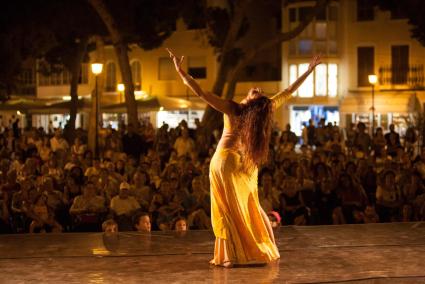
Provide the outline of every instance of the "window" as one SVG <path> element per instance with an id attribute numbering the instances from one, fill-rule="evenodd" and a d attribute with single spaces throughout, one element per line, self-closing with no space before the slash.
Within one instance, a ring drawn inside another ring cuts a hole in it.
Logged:
<path id="1" fill-rule="evenodd" d="M 369 86 L 368 75 L 373 74 L 374 74 L 374 47 L 359 47 L 357 51 L 357 55 L 358 81 L 358 86 Z"/>
<path id="2" fill-rule="evenodd" d="M 47 63 L 40 63 L 44 65 L 38 67 L 43 69 L 43 72 L 39 72 L 39 86 L 65 85 L 69 85 L 71 82 L 71 74 L 68 70 L 61 66 L 55 66 L 55 73 L 50 65 L 45 65 Z M 78 84 L 88 84 L 88 64 L 85 63 L 81 65 L 78 80 Z"/>
<path id="3" fill-rule="evenodd" d="M 313 76 L 308 76 L 304 82 L 299 88 L 299 94 L 298 92 L 299 97 L 313 97 L 314 95 L 314 89 L 313 80 Z M 309 64 L 307 63 L 303 63 L 305 64 L 299 64 L 298 67 L 298 74 L 302 74 L 306 72 L 308 69 Z"/>
<path id="4" fill-rule="evenodd" d="M 374 20 L 374 10 L 373 1 L 369 0 L 357 0 L 357 20 L 360 21 L 370 21 Z"/>
<path id="5" fill-rule="evenodd" d="M 313 41 L 309 39 L 304 39 L 299 41 L 298 50 L 299 54 L 302 55 L 308 55 L 312 54 L 313 45 Z"/>
<path id="6" fill-rule="evenodd" d="M 332 63 L 324 64 L 317 65 L 312 75 L 310 75 L 293 95 L 306 98 L 310 98 L 314 96 L 322 96 L 337 97 L 337 84 L 338 79 L 337 77 L 338 73 L 337 64 Z M 308 63 L 304 63 L 302 64 L 291 64 L 289 67 L 289 84 L 291 84 L 308 69 Z"/>
<path id="7" fill-rule="evenodd" d="M 327 94 L 327 85 L 326 66 L 325 64 L 321 64 L 315 67 L 315 88 L 316 96 L 326 96 Z"/>
<path id="8" fill-rule="evenodd" d="M 159 75 L 159 80 L 174 80 L 176 77 L 176 73 L 173 64 L 172 59 L 171 61 L 169 57 L 161 57 L 163 58 L 159 58 L 159 68 L 158 73 L 159 71 L 158 77 Z"/>
<path id="9" fill-rule="evenodd" d="M 331 97 L 336 97 L 337 95 L 337 64 L 328 64 L 328 95 Z"/>
<path id="10" fill-rule="evenodd" d="M 204 57 L 189 57 L 188 60 L 188 73 L 194 78 L 200 79 L 204 79 L 207 77 L 206 70 L 206 58 Z"/>
<path id="11" fill-rule="evenodd" d="M 301 33 L 297 38 L 289 42 L 289 55 L 295 55 L 308 56 L 314 53 L 336 55 L 338 49 L 336 45 L 337 31 L 338 6 L 332 5 L 320 13 Z M 297 8 L 289 8 L 289 28 L 292 29 L 296 27 L 298 23 L 307 18 L 311 10 L 311 7 L 299 7 Z"/>
<path id="12" fill-rule="evenodd" d="M 391 58 L 392 62 L 391 66 L 392 78 L 392 84 L 406 84 L 407 82 L 408 73 L 409 65 L 409 46 L 405 45 L 400 45 L 396 46 L 392 46 L 391 49 Z"/>
<path id="13" fill-rule="evenodd" d="M 299 21 L 303 21 L 308 17 L 311 12 L 312 7 L 302 7 L 298 9 L 299 13 Z"/>
<path id="14" fill-rule="evenodd" d="M 131 63 L 131 68 L 132 76 L 134 87 L 135 90 L 140 91 L 141 89 L 141 66 L 140 62 L 136 60 Z"/>
<path id="15" fill-rule="evenodd" d="M 115 63 L 111 62 L 110 62 L 106 64 L 106 81 L 105 90 L 110 92 L 111 91 L 115 91 L 116 87 L 116 68 Z"/>

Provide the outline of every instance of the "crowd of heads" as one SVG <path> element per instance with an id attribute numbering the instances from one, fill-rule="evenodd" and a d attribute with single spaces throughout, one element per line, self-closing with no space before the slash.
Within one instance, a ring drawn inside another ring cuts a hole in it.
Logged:
<path id="1" fill-rule="evenodd" d="M 32 128 L 23 129 L 5 128 L 0 134 L 0 231 L 4 233 L 71 232 L 104 231 L 108 232 L 127 231 L 175 230 L 180 231 L 202 229 L 211 230 L 209 184 L 209 164 L 220 137 L 220 130 L 209 132 L 197 120 L 195 129 L 189 128 L 186 122 L 182 121 L 177 128 L 169 128 L 166 123 L 156 130 L 148 121 L 136 126 L 122 124 L 118 131 L 111 128 L 101 129 L 99 136 L 99 157 L 87 148 L 88 133 L 80 128 L 71 132 L 68 128 L 49 131 Z M 258 184 L 258 194 L 261 205 L 269 217 L 274 228 L 283 225 L 310 225 L 425 220 L 425 190 L 423 182 L 425 175 L 425 152 L 418 146 L 419 140 L 414 129 L 409 129 L 402 138 L 390 125 L 388 132 L 378 128 L 373 135 L 369 135 L 364 124 L 351 125 L 345 130 L 333 124 L 325 124 L 323 120 L 316 127 L 312 121 L 305 125 L 301 137 L 297 137 L 288 125 L 284 131 L 274 128 L 271 136 L 268 162 L 259 169 Z"/>

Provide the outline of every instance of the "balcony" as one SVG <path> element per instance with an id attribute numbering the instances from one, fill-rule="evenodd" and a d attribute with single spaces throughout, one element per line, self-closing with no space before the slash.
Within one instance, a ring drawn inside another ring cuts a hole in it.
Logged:
<path id="1" fill-rule="evenodd" d="M 387 86 L 391 88 L 391 89 L 397 87 L 397 88 L 418 89 L 424 89 L 425 78 L 424 77 L 424 67 L 421 63 L 416 65 L 394 66 L 381 66 L 379 69 L 379 84 L 384 87 Z"/>

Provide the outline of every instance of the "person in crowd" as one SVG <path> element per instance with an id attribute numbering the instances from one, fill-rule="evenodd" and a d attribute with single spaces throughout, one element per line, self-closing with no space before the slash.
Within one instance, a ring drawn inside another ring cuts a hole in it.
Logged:
<path id="1" fill-rule="evenodd" d="M 110 219 L 106 219 L 102 224 L 102 231 L 106 233 L 118 233 L 118 224 L 114 221 L 116 220 Z"/>
<path id="2" fill-rule="evenodd" d="M 51 149 L 53 152 L 62 151 L 66 151 L 70 148 L 68 143 L 64 138 L 62 135 L 62 131 L 61 129 L 57 129 L 56 128 L 54 137 L 50 139 L 50 143 Z"/>
<path id="3" fill-rule="evenodd" d="M 144 212 L 140 212 L 140 213 L 135 214 L 134 219 L 134 227 L 138 232 L 142 232 L 147 233 L 151 232 L 151 219 L 148 213 Z"/>
<path id="4" fill-rule="evenodd" d="M 385 138 L 387 147 L 387 152 L 390 156 L 394 157 L 396 156 L 397 148 L 402 145 L 401 144 L 400 140 L 400 136 L 395 130 L 395 126 L 394 124 L 390 124 L 389 129 L 389 133 L 385 134 Z"/>
<path id="5" fill-rule="evenodd" d="M 380 218 L 383 222 L 398 221 L 401 219 L 401 212 L 403 201 L 403 197 L 402 192 L 400 188 L 396 182 L 396 173 L 392 170 L 388 170 L 383 174 L 381 183 L 378 186 L 376 194 L 377 210 Z"/>
<path id="6" fill-rule="evenodd" d="M 177 231 L 178 232 L 184 232 L 188 230 L 189 229 L 186 218 L 182 217 L 177 217 L 173 222 L 173 227 L 172 225 L 173 230 Z"/>
<path id="7" fill-rule="evenodd" d="M 174 149 L 176 150 L 178 158 L 186 155 L 190 155 L 195 149 L 195 144 L 193 140 L 189 135 L 189 131 L 186 127 L 181 129 L 181 134 L 176 140 L 174 144 Z"/>
<path id="8" fill-rule="evenodd" d="M 56 220 L 54 212 L 48 207 L 46 195 L 41 194 L 36 197 L 34 203 L 30 207 L 27 212 L 27 214 L 32 220 L 29 227 L 29 233 L 48 233 L 50 232 L 57 233 L 62 231 L 62 227 Z"/>
<path id="9" fill-rule="evenodd" d="M 69 213 L 74 219 L 73 224 L 73 231 L 97 231 L 102 222 L 103 214 L 108 210 L 105 206 L 105 199 L 101 196 L 97 195 L 95 185 L 91 182 L 87 182 L 83 189 L 83 193 L 75 198 L 70 208 Z"/>
<path id="10" fill-rule="evenodd" d="M 277 211 L 271 211 L 267 214 L 271 224 L 272 228 L 275 229 L 279 228 L 281 225 L 281 217 Z"/>
<path id="11" fill-rule="evenodd" d="M 119 194 L 111 199 L 110 204 L 110 208 L 116 219 L 119 226 L 119 231 L 128 231 L 132 230 L 132 218 L 136 211 L 140 209 L 140 206 L 137 200 L 132 196 L 130 196 L 130 185 L 126 182 L 122 182 L 120 185 L 120 189 Z"/>
<path id="12" fill-rule="evenodd" d="M 127 127 L 127 133 L 123 135 L 122 139 L 123 151 L 125 153 L 130 156 L 132 156 L 137 160 L 139 160 L 139 158 L 142 153 L 146 153 L 147 150 L 146 147 L 144 139 L 136 132 L 135 126 L 130 123 Z"/>

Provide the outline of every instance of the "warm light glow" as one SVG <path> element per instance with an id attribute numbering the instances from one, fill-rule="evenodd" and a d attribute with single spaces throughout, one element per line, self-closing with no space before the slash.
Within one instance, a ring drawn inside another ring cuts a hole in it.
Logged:
<path id="1" fill-rule="evenodd" d="M 315 95 L 318 96 L 326 96 L 327 94 L 327 76 L 326 78 L 327 72 L 327 68 L 326 64 L 321 64 L 317 66 L 316 67 L 314 72 L 315 80 Z"/>
<path id="2" fill-rule="evenodd" d="M 329 97 L 336 97 L 337 95 L 337 88 L 338 84 L 337 81 L 338 71 L 337 64 L 328 64 L 328 93 Z"/>
<path id="3" fill-rule="evenodd" d="M 18 115 L 22 115 L 22 114 L 18 109 L 17 114 Z"/>
<path id="4" fill-rule="evenodd" d="M 101 63 L 92 63 L 91 65 L 91 69 L 93 74 L 98 75 L 102 72 L 103 66 L 103 64 Z"/>
<path id="5" fill-rule="evenodd" d="M 163 111 L 164 109 L 165 108 L 161 106 L 159 109 L 159 111 Z"/>
<path id="6" fill-rule="evenodd" d="M 313 76 L 308 76 L 305 80 L 303 84 L 299 87 L 298 91 L 299 97 L 310 98 L 314 96 L 314 85 Z M 307 63 L 303 64 L 299 64 L 298 67 L 298 74 L 302 74 L 306 72 L 308 69 L 309 64 Z"/>
<path id="7" fill-rule="evenodd" d="M 63 96 L 62 99 L 64 101 L 70 101 L 71 100 L 71 96 Z"/>
<path id="8" fill-rule="evenodd" d="M 120 92 L 124 92 L 125 90 L 125 85 L 121 83 L 117 85 L 117 91 Z"/>
<path id="9" fill-rule="evenodd" d="M 187 108 L 189 106 L 186 104 L 181 104 L 181 108 Z"/>
<path id="10" fill-rule="evenodd" d="M 140 91 L 136 91 L 134 92 L 135 96 L 135 98 L 136 100 L 141 99 L 146 99 L 148 97 L 148 93 L 142 90 Z"/>
<path id="11" fill-rule="evenodd" d="M 368 79 L 370 84 L 375 85 L 377 82 L 377 76 L 373 74 L 372 75 L 368 75 Z"/>

